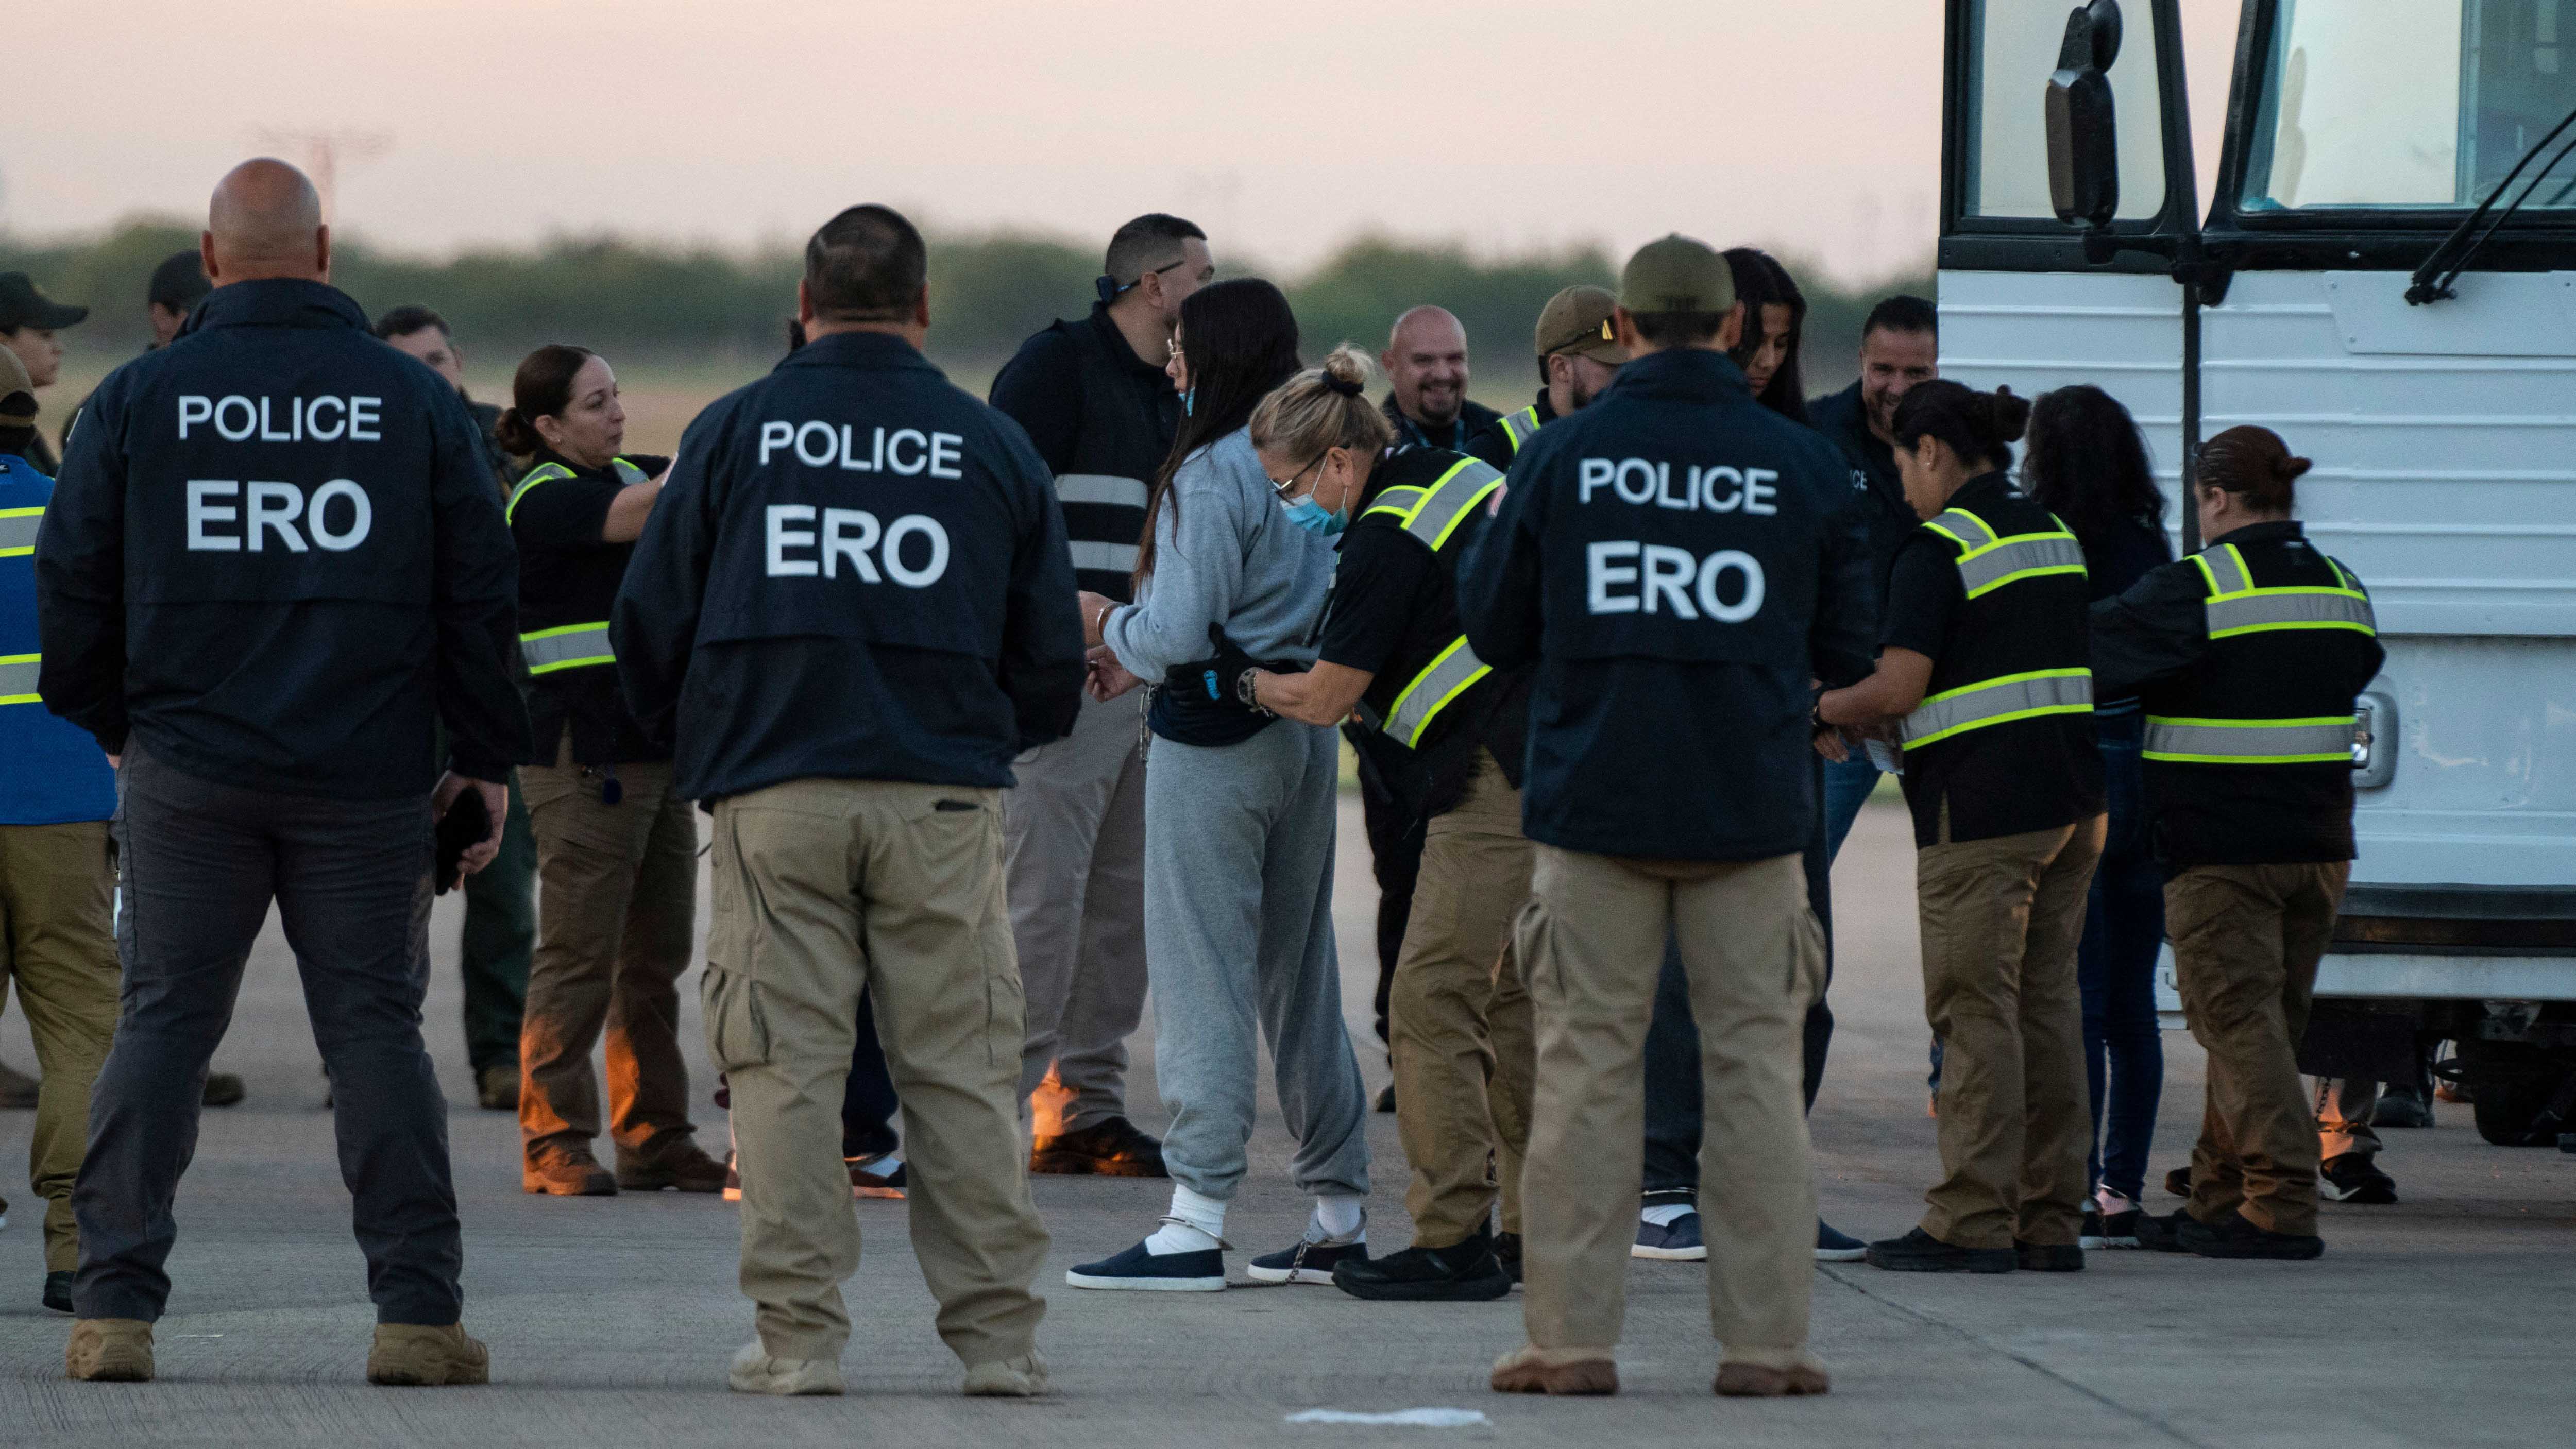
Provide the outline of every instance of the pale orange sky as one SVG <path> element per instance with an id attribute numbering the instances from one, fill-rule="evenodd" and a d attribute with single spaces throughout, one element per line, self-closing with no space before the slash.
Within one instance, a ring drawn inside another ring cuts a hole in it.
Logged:
<path id="1" fill-rule="evenodd" d="M 223 7 L 178 0 L 14 0 L 18 38 L 0 134 L 0 228 L 38 236 L 95 228 L 138 210 L 197 215 L 214 178 L 245 154 L 299 151 L 263 133 L 341 132 L 382 142 L 378 155 L 342 161 L 336 208 L 343 231 L 412 251 L 601 231 L 733 245 L 798 238 L 842 204 L 882 199 L 942 226 L 1020 225 L 1089 239 L 1142 210 L 1174 210 L 1207 225 L 1217 245 L 1295 267 L 1365 229 L 1501 251 L 1596 240 L 1618 253 L 1665 231 L 1771 244 L 1862 280 L 1929 255 L 1937 201 L 1942 7 L 1937 0 L 1488 0 L 1475 4 L 1337 0 L 915 0 L 273 0 Z M 2222 105 L 2236 0 L 2186 0 L 2202 133 Z M 2130 43 L 2148 43 L 2141 2 Z"/>

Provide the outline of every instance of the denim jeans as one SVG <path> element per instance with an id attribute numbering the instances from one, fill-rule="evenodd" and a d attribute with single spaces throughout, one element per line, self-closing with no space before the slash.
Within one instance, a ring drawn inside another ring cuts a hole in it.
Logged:
<path id="1" fill-rule="evenodd" d="M 2089 1168 L 2092 1182 L 2133 1201 L 2140 1201 L 2164 1068 L 2152 977 L 2164 935 L 2163 877 L 2153 855 L 2143 794 L 2141 757 L 2142 715 L 2097 716 L 2097 734 L 2104 763 L 2109 820 L 2105 849 L 2091 886 L 2079 958 L 2086 1063 L 2095 1141 Z"/>
<path id="2" fill-rule="evenodd" d="M 1837 856 L 1866 801 L 1876 789 L 1883 774 L 1864 751 L 1855 750 L 1842 762 L 1823 762 L 1823 807 L 1825 832 L 1824 853 L 1828 867 Z"/>

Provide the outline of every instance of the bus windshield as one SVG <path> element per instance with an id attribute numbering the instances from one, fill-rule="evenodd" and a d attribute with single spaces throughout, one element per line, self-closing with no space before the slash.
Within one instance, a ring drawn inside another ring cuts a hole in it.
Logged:
<path id="1" fill-rule="evenodd" d="M 2576 0 L 2280 0 L 2239 206 L 2247 212 L 2323 208 L 2451 209 L 2477 206 L 2500 184 L 2519 158 L 2576 106 Z M 2576 134 L 2574 125 L 2516 181 L 2515 192 L 2539 175 L 2527 209 L 2576 208 L 2576 160 L 2551 165 Z"/>

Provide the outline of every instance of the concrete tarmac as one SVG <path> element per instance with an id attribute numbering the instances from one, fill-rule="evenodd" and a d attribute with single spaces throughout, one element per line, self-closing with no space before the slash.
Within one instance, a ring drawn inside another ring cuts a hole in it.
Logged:
<path id="1" fill-rule="evenodd" d="M 2513 1446 L 2576 1441 L 2567 1359 L 2576 1292 L 2576 1157 L 2480 1144 L 2462 1107 L 2441 1105 L 2436 1129 L 2387 1133 L 2397 1207 L 2326 1206 L 2322 1262 L 2233 1264 L 2131 1252 L 2095 1252 L 2082 1275 L 1914 1276 L 1834 1264 L 1817 1271 L 1814 1344 L 1835 1375 L 1830 1397 L 1795 1401 L 1716 1400 L 1701 1265 L 1634 1262 L 1618 1398 L 1562 1401 L 1491 1394 L 1486 1367 L 1522 1339 L 1518 1304 L 1363 1304 L 1330 1288 L 1245 1286 L 1243 1260 L 1292 1241 L 1306 1208 L 1284 1181 L 1289 1142 L 1266 1101 L 1246 1187 L 1227 1226 L 1237 1287 L 1221 1295 L 1100 1294 L 1064 1287 L 1063 1268 L 1133 1243 L 1167 1205 L 1166 1183 L 1041 1177 L 1035 1193 L 1056 1241 L 1039 1287 L 1052 1304 L 1041 1338 L 1056 1392 L 1040 1402 L 965 1401 L 905 1237 L 902 1203 L 864 1202 L 847 1399 L 775 1401 L 726 1393 L 724 1361 L 749 1335 L 749 1308 L 735 1287 L 736 1211 L 713 1196 L 529 1197 L 518 1189 L 515 1119 L 474 1108 L 459 1035 L 454 896 L 440 903 L 427 1034 L 446 1088 L 467 1248 L 467 1326 L 493 1347 L 494 1384 L 465 1390 L 380 1390 L 362 1382 L 372 1319 L 292 963 L 273 924 L 258 948 L 220 1066 L 247 1076 L 249 1102 L 206 1114 L 196 1161 L 182 1185 L 171 1310 L 158 1329 L 159 1382 L 143 1386 L 72 1384 L 60 1376 L 68 1320 L 38 1308 L 40 1208 L 21 1185 L 31 1113 L 0 1113 L 0 1197 L 0 1446 L 71 1445 L 965 1445 L 1514 1444 L 2079 1445 Z M 1905 813 L 1884 803 L 1867 811 L 1838 869 L 1838 1033 L 1813 1126 L 1825 1214 L 1864 1238 L 1903 1232 L 1934 1172 Z M 1372 1091 L 1387 1075 L 1368 1028 L 1373 898 L 1355 800 L 1346 800 L 1337 881 L 1346 1010 Z M 2188 1154 L 2202 1089 L 2200 1051 L 2175 1031 L 2150 1187 Z M 1393 1118 L 1373 1117 L 1372 1243 L 1383 1253 L 1410 1240 Z M 710 1105 L 693 971 L 683 993 L 701 1141 L 723 1151 L 723 1115 Z M 1432 1407 L 1483 1416 L 1457 1427 L 1294 1422 L 1305 1411 L 1381 1414 Z M 1135 1045 L 1134 1116 L 1157 1130 L 1150 1023 Z M 0 1020 L 0 1059 L 32 1067 L 21 1018 Z"/>

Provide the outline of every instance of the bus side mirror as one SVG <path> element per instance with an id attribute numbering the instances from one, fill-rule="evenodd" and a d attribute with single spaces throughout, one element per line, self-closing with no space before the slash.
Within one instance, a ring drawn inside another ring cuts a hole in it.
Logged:
<path id="1" fill-rule="evenodd" d="M 2052 206 L 2060 221 L 2089 231 L 2107 228 L 2119 207 L 2118 162 L 2113 93 L 2106 75 L 2119 53 L 2123 28 L 2118 0 L 2090 0 L 2070 13 L 2057 69 L 2048 81 L 2045 114 Z"/>

